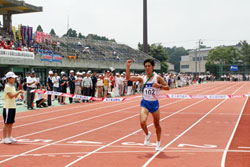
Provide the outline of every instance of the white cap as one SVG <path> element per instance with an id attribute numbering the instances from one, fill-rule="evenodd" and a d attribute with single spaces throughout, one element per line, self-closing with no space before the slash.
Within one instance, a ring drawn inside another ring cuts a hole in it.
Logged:
<path id="1" fill-rule="evenodd" d="M 70 70 L 70 73 L 73 73 L 74 71 L 75 70 Z"/>
<path id="2" fill-rule="evenodd" d="M 83 72 L 82 71 L 82 75 L 87 73 Z"/>
<path id="3" fill-rule="evenodd" d="M 88 71 L 87 74 L 91 74 L 91 71 Z"/>
<path id="4" fill-rule="evenodd" d="M 76 75 L 81 75 L 81 73 L 79 72 L 77 72 Z"/>
<path id="5" fill-rule="evenodd" d="M 61 73 L 62 75 L 66 73 L 64 72 L 63 70 Z"/>
<path id="6" fill-rule="evenodd" d="M 53 71 L 49 71 L 49 74 L 53 74 Z"/>
<path id="7" fill-rule="evenodd" d="M 118 73 L 116 73 L 116 75 L 121 75 Z"/>
<path id="8" fill-rule="evenodd" d="M 16 73 L 13 72 L 9 72 L 5 75 L 7 79 L 8 78 L 17 78 L 18 76 L 14 74 Z"/>

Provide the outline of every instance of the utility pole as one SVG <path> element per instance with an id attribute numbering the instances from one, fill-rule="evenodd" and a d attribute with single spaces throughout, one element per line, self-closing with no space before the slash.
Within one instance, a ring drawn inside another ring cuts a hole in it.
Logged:
<path id="1" fill-rule="evenodd" d="M 201 39 L 198 41 L 198 50 L 199 64 L 199 76 L 201 72 L 201 57 L 200 52 L 201 44 L 203 43 Z"/>
<path id="2" fill-rule="evenodd" d="M 148 54 L 148 30 L 147 15 L 147 0 L 143 0 L 143 52 L 147 54 Z"/>

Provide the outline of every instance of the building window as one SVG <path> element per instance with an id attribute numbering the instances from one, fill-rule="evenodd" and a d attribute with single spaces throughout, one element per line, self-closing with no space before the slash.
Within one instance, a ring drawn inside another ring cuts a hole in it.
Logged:
<path id="1" fill-rule="evenodd" d="M 189 65 L 181 65 L 181 69 L 189 69 Z"/>

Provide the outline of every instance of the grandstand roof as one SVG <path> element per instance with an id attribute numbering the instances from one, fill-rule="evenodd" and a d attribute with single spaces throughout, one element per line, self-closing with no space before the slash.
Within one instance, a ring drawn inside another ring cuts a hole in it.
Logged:
<path id="1" fill-rule="evenodd" d="M 38 7 L 30 4 L 25 3 L 24 1 L 10 0 L 0 0 L 0 13 L 1 15 L 6 14 L 21 14 L 25 13 L 42 12 L 43 10 L 43 8 L 42 7 Z"/>

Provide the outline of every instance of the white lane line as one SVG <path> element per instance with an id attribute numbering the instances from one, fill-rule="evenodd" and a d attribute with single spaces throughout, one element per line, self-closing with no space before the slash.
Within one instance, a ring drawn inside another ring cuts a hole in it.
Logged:
<path id="1" fill-rule="evenodd" d="M 242 108 L 237 121 L 235 126 L 231 135 L 224 151 L 223 154 L 221 162 L 221 167 L 225 167 L 225 163 L 227 154 L 228 151 L 232 141 L 237 129 L 241 118 L 246 105 L 249 98 L 249 96 L 247 96 L 247 97 Z M 249 91 L 248 95 L 250 93 Z"/>
<path id="2" fill-rule="evenodd" d="M 17 117 L 16 120 L 32 117 L 37 116 L 44 115 L 49 113 L 49 114 L 61 111 L 65 111 L 69 110 L 82 108 L 86 107 L 86 108 L 93 105 L 102 104 L 100 103 L 91 103 L 93 104 L 84 105 L 80 105 L 82 106 L 78 105 L 73 107 L 61 109 L 45 112 L 37 114 L 27 115 L 28 116 Z M 187 90 L 183 90 L 179 88 L 178 89 L 174 89 L 173 91 L 171 90 L 168 92 L 172 93 L 185 92 L 187 91 L 190 92 L 190 87 L 184 87 L 183 89 L 189 89 Z M 196 86 L 191 86 L 193 91 L 194 92 L 202 90 L 204 90 L 204 88 L 200 88 L 198 89 L 195 87 L 199 85 L 194 85 Z M 213 86 L 212 86 L 207 89 L 209 89 L 215 87 Z M 134 96 L 136 97 L 134 99 L 138 98 L 138 96 Z M 40 109 L 43 110 L 47 110 L 47 108 L 45 109 Z M 0 123 L 2 122 L 4 121 L 0 121 Z M 222 85 L 217 85 L 220 86 Z M 223 88 L 223 85 L 222 86 Z M 194 89 L 196 90 L 193 90 Z"/>
<path id="3" fill-rule="evenodd" d="M 78 123 L 87 121 L 93 119 L 97 118 L 111 114 L 119 112 L 124 110 L 126 111 L 128 109 L 135 108 L 133 107 L 137 107 L 139 106 L 135 106 L 127 108 L 120 110 L 111 112 L 100 115 L 85 119 L 70 123 L 58 126 L 51 128 L 50 128 L 43 130 L 32 133 L 27 134 L 22 136 L 16 137 L 17 139 L 33 135 L 38 134 L 49 131 L 64 127 L 76 124 Z M 168 104 L 169 105 L 174 104 L 181 101 L 184 101 L 185 99 L 181 100 L 177 100 L 173 102 Z M 158 101 L 164 101 L 168 99 L 166 99 L 161 99 Z M 211 91 L 211 89 L 208 90 L 203 93 L 205 93 Z M 108 107 L 102 107 L 104 108 L 108 108 L 111 106 L 106 106 Z M 101 107 L 97 109 L 103 108 Z M 91 109 L 94 110 L 96 109 Z"/>
<path id="4" fill-rule="evenodd" d="M 74 113 L 61 116 L 51 118 L 43 120 L 33 122 L 21 125 L 14 126 L 13 128 L 17 128 L 26 126 L 35 124 L 44 122 L 53 120 L 63 118 L 70 116 L 71 116 L 84 113 L 96 110 L 104 109 L 105 108 L 109 108 L 113 106 L 118 106 L 121 104 L 113 104 L 115 105 L 111 105 L 103 107 L 96 108 L 84 111 L 82 111 Z M 132 101 L 132 100 L 127 101 L 129 102 L 123 102 L 126 104 L 132 103 L 138 101 L 136 100 Z M 80 106 L 76 107 L 75 107 L 63 109 L 64 110 L 68 110 L 76 108 L 81 108 L 81 106 L 79 107 Z M 61 110 L 57 110 L 49 112 L 52 113 L 56 111 L 63 111 Z M 142 100 L 140 99 L 141 97 L 140 95 L 138 99 L 138 100 Z M 4 129 L 0 129 L 1 132 Z M 189 89 L 188 93 L 190 91 Z M 136 98 L 138 97 L 137 95 Z M 162 99 L 165 100 L 167 99 Z M 193 90 L 192 92 L 194 92 Z"/>
<path id="5" fill-rule="evenodd" d="M 65 167 L 68 167 L 87 157 L 97 152 L 98 152 L 98 151 L 110 146 L 111 145 L 120 141 L 137 133 L 143 130 L 140 129 L 128 135 L 118 139 L 112 142 L 97 149 L 87 154 L 72 162 L 66 165 Z M 180 112 L 184 111 L 184 110 L 193 106 L 197 104 L 203 102 L 201 101 L 205 101 L 206 100 L 203 100 L 199 101 L 188 106 L 168 116 L 163 118 L 164 119 L 159 120 L 162 121 L 170 117 L 179 113 Z M 150 124 L 150 125 L 147 126 L 149 127 L 154 126 L 152 125 L 154 124 Z"/>
<path id="6" fill-rule="evenodd" d="M 29 123 L 16 126 L 12 127 L 15 128 L 17 128 L 26 126 L 40 123 L 49 121 L 63 118 L 76 115 L 88 112 L 98 110 L 96 111 L 100 111 L 100 109 L 110 108 L 111 107 L 121 105 L 119 104 L 115 104 L 117 105 L 106 106 L 92 109 L 78 112 L 70 114 L 60 116 L 51 118 L 38 121 Z M 141 99 L 139 99 L 135 101 L 130 101 L 129 103 L 125 103 L 127 104 L 139 101 Z M 1 129 L 0 129 L 1 132 L 3 130 Z"/>
<path id="7" fill-rule="evenodd" d="M 112 123 L 110 124 L 105 125 L 98 128 L 93 129 L 76 135 L 66 138 L 63 139 L 56 142 L 51 143 L 44 146 L 39 147 L 25 152 L 9 158 L 4 160 L 0 161 L 0 164 L 5 162 L 16 158 L 24 155 L 37 150 L 53 145 L 64 141 L 69 140 L 76 137 L 92 132 L 109 126 L 113 125 L 118 123 L 132 118 L 139 115 L 140 114 L 136 114 L 136 115 L 129 117 L 126 118 Z M 180 112 L 184 110 L 205 100 L 206 99 L 199 101 L 195 103 L 194 103 L 188 107 L 186 107 L 168 116 L 163 119 L 162 120 L 166 119 L 172 116 L 173 115 L 175 115 Z M 223 90 L 226 90 L 234 86 L 233 84 L 232 86 L 230 86 Z M 205 91 L 204 93 L 211 91 L 213 90 L 207 90 L 209 91 Z M 136 130 L 136 133 L 140 131 L 142 130 L 138 130 L 137 132 Z M 168 103 L 167 105 L 163 105 L 165 106 L 169 105 Z M 134 134 L 134 133 L 130 135 L 128 136 L 130 136 Z M 220 92 L 223 91 L 222 89 Z M 149 125 L 151 126 L 154 124 Z M 184 100 L 179 100 L 182 101 Z"/>
<path id="8" fill-rule="evenodd" d="M 128 135 L 114 141 L 110 143 L 95 150 L 85 155 L 70 163 L 65 166 L 65 167 L 69 167 L 70 166 L 87 157 L 111 145 L 122 140 L 139 132 L 143 130 L 140 129 Z M 187 109 L 188 108 L 189 108 L 206 100 L 207 99 L 203 99 L 203 100 L 198 101 L 178 111 L 166 117 L 165 117 L 159 121 L 162 121 L 166 119 L 183 111 Z M 216 93 L 218 93 L 224 91 L 234 86 L 234 85 L 228 87 L 227 88 L 222 90 Z M 148 125 L 148 127 L 149 127 L 153 126 L 153 122 L 152 124 Z"/>
<path id="9" fill-rule="evenodd" d="M 168 147 L 176 141 L 190 130 L 195 126 L 198 124 L 211 113 L 226 101 L 229 99 L 225 99 L 222 101 L 214 107 L 207 113 L 197 121 L 188 128 L 177 137 L 170 142 L 162 148 L 162 150 L 155 153 L 143 166 L 143 167 L 147 167 L 154 159 L 157 155 L 158 156 L 161 152 L 162 151 Z M 244 86 L 247 84 L 243 84 L 242 86 L 235 90 L 232 94 L 234 94 Z"/>
<path id="10" fill-rule="evenodd" d="M 58 126 L 51 128 L 50 128 L 43 130 L 32 133 L 31 133 L 24 135 L 16 137 L 16 139 L 18 139 L 29 136 L 42 133 L 45 132 L 46 132 L 60 128 L 65 127 L 76 124 L 87 121 L 101 117 L 116 113 L 123 111 L 127 111 L 126 110 L 138 107 L 140 106 L 133 106 L 131 107 L 126 108 L 119 110 L 118 110 L 111 112 L 103 114 L 96 116 L 95 116 L 85 119 L 70 123 Z M 164 107 L 167 106 L 177 103 L 181 101 L 184 101 L 182 100 L 177 100 L 177 101 L 170 103 L 169 102 L 166 106 L 165 104 Z"/>
<path id="11" fill-rule="evenodd" d="M 240 146 L 237 148 L 242 149 L 250 149 L 250 147 L 244 147 Z"/>
<path id="12" fill-rule="evenodd" d="M 166 153 L 185 153 L 183 152 L 190 153 L 221 153 L 225 150 L 223 149 L 217 149 L 209 150 L 211 149 L 204 150 L 206 149 L 201 150 L 189 149 L 181 150 L 175 149 L 171 149 L 173 150 L 163 151 L 161 152 Z M 20 157 L 28 157 L 33 156 L 37 157 L 42 156 L 56 157 L 58 156 L 67 157 L 71 157 L 75 155 L 83 154 L 87 154 L 90 152 L 75 152 L 71 153 L 52 153 L 34 154 L 26 154 Z M 97 152 L 94 154 L 114 154 L 119 153 L 117 154 L 124 153 L 144 153 L 148 152 L 155 153 L 154 149 L 151 151 L 144 151 L 140 150 L 136 151 L 135 150 L 121 151 L 113 151 Z M 228 152 L 241 153 L 249 153 L 250 151 L 246 150 L 228 150 Z M 1 158 L 9 157 L 13 156 L 17 156 L 15 155 L 0 155 Z M 81 156 L 76 156 L 79 157 L 83 157 Z"/>

